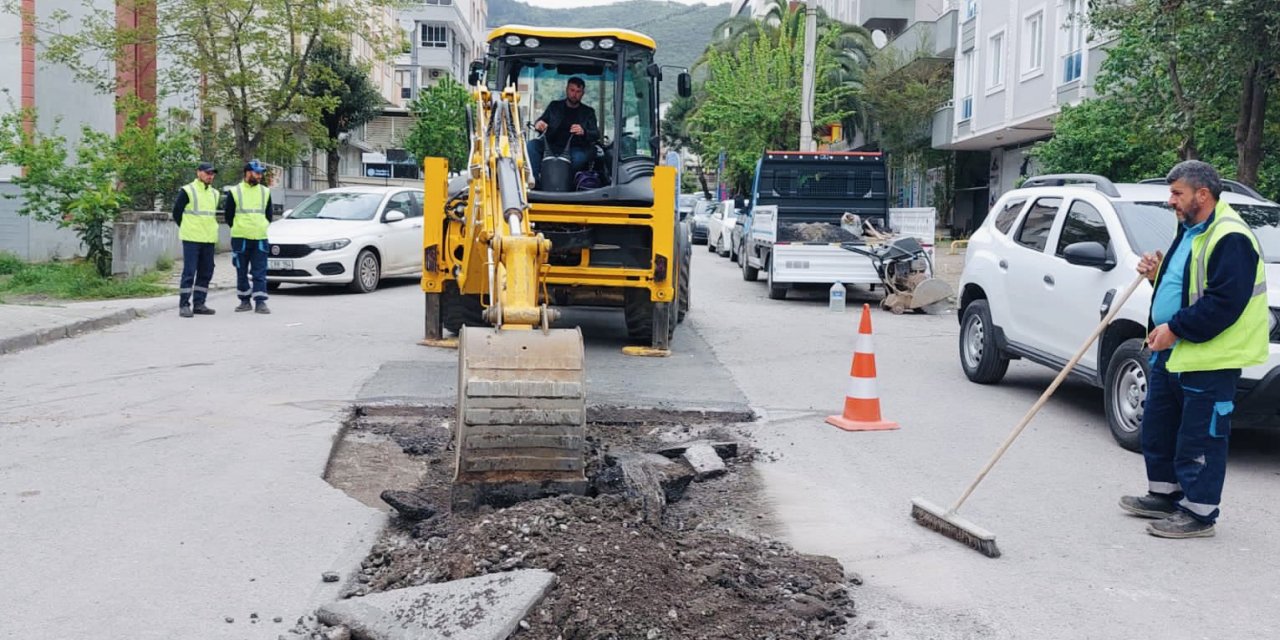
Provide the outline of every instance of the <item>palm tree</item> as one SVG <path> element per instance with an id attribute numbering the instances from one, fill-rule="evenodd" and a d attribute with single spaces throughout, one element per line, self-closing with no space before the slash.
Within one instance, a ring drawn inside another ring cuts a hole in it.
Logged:
<path id="1" fill-rule="evenodd" d="M 838 65 L 827 74 L 825 80 L 829 86 L 850 88 L 852 96 L 838 107 L 851 113 L 841 121 L 845 138 L 851 141 L 858 131 L 866 131 L 870 125 L 867 110 L 856 97 L 874 50 L 869 33 L 862 27 L 833 20 L 820 7 L 817 11 L 818 34 L 835 33 L 827 42 L 828 52 Z M 803 36 L 805 13 L 803 3 L 793 3 L 786 0 L 771 0 L 759 17 L 741 15 L 732 17 L 718 24 L 706 49 L 693 66 L 695 70 L 701 68 L 709 59 L 712 53 L 731 54 L 744 45 L 765 38 L 775 43 L 785 39 L 798 39 Z"/>

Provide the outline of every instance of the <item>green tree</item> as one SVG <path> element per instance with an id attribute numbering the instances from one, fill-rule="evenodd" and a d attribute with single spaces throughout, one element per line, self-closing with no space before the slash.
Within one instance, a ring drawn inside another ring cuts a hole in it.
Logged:
<path id="1" fill-rule="evenodd" d="M 1047 173 L 1091 173 L 1108 177 L 1114 181 L 1132 182 L 1146 178 L 1163 176 L 1177 160 L 1178 137 L 1175 133 L 1161 131 L 1150 118 L 1134 121 L 1140 110 L 1122 98 L 1087 100 L 1079 105 L 1063 107 L 1054 124 L 1055 134 L 1053 138 L 1036 146 L 1032 153 Z"/>
<path id="2" fill-rule="evenodd" d="M 353 63 L 349 49 L 329 38 L 322 41 L 317 51 L 315 61 L 310 70 L 310 77 L 306 93 L 321 104 L 319 126 L 312 140 L 316 146 L 326 151 L 329 188 L 338 187 L 339 167 L 339 136 L 367 122 L 377 115 L 384 101 L 369 79 L 368 66 Z"/>
<path id="3" fill-rule="evenodd" d="M 801 81 L 803 62 L 803 22 L 798 29 L 783 29 L 754 38 L 742 38 L 736 50 L 725 52 L 713 49 L 708 52 L 706 63 L 708 77 L 704 85 L 705 97 L 688 120 L 688 134 L 697 139 L 705 155 L 726 152 L 726 180 L 740 192 L 746 192 L 756 162 L 766 149 L 794 149 L 798 147 Z M 815 65 L 814 128 L 839 122 L 850 114 L 849 103 L 854 91 L 850 86 L 830 82 L 835 68 L 839 65 L 830 45 L 842 32 L 835 27 L 818 32 Z M 755 27 L 764 31 L 765 27 L 759 24 Z"/>
<path id="4" fill-rule="evenodd" d="M 142 116 L 151 109 L 137 99 L 127 99 L 118 104 L 124 115 L 124 127 L 114 140 L 120 189 L 124 192 L 128 207 L 137 210 L 165 209 L 178 189 L 192 178 L 192 170 L 198 159 L 195 135 L 181 123 L 187 118 L 182 114 L 165 114 L 158 118 L 146 118 Z"/>
<path id="5" fill-rule="evenodd" d="M 869 34 L 864 28 L 832 19 L 819 7 L 816 18 L 818 33 L 828 36 L 818 45 L 834 63 L 826 67 L 825 76 L 817 79 L 829 86 L 851 89 L 837 98 L 837 105 L 845 114 L 840 120 L 846 139 L 852 140 L 858 131 L 865 131 L 869 124 L 869 116 L 859 99 L 864 73 L 871 62 L 873 47 Z M 703 55 L 695 63 L 695 69 L 704 67 L 712 54 L 731 55 L 738 51 L 742 43 L 768 39 L 776 45 L 784 40 L 803 39 L 805 13 L 803 4 L 793 4 L 785 0 L 773 0 L 767 4 L 759 17 L 748 15 L 733 16 L 717 25 Z"/>
<path id="6" fill-rule="evenodd" d="M 1097 0 L 1091 7 L 1090 21 L 1094 31 L 1116 35 L 1097 86 L 1101 94 L 1126 99 L 1136 120 L 1143 120 L 1163 135 L 1176 136 L 1179 158 L 1208 158 L 1225 138 L 1234 148 L 1234 158 L 1227 160 L 1239 181 L 1256 186 L 1267 152 L 1267 118 L 1270 96 L 1280 75 L 1280 4 L 1272 0 L 1239 0 L 1225 3 L 1218 0 Z"/>
<path id="7" fill-rule="evenodd" d="M 347 0 L 339 3 L 286 0 L 154 0 L 155 22 L 130 29 L 119 28 L 114 9 L 89 10 L 78 24 L 67 25 L 72 19 L 66 11 L 55 12 L 40 31 L 52 34 L 42 43 L 48 60 L 68 66 L 79 79 L 93 83 L 104 93 L 115 92 L 116 66 L 126 61 L 126 53 L 136 46 L 157 47 L 159 58 L 167 63 L 160 81 L 161 90 L 191 95 L 198 92 L 205 108 L 225 112 L 235 153 L 240 161 L 260 155 L 259 150 L 291 132 L 281 124 L 300 119 L 309 123 L 319 122 L 322 110 L 330 102 L 307 94 L 307 83 L 323 39 L 334 34 L 359 35 L 383 56 L 396 42 L 395 29 L 382 30 L 372 21 L 392 0 Z"/>
<path id="8" fill-rule="evenodd" d="M 410 109 L 416 119 L 404 143 L 406 151 L 413 156 L 419 167 L 426 157 L 447 157 L 451 171 L 461 171 L 468 164 L 469 138 L 466 111 L 471 101 L 471 97 L 465 86 L 449 77 L 444 77 L 438 83 L 421 91 L 411 104 Z"/>
<path id="9" fill-rule="evenodd" d="M 85 248 L 87 257 L 101 277 L 111 276 L 111 224 L 128 201 L 128 195 L 117 188 L 118 148 L 112 137 L 87 126 L 83 127 L 74 160 L 69 156 L 67 139 L 56 132 L 44 133 L 40 131 L 35 114 L 30 111 L 11 111 L 0 117 L 0 163 L 21 166 L 25 171 L 11 180 L 19 189 L 22 202 L 19 214 L 73 229 Z"/>

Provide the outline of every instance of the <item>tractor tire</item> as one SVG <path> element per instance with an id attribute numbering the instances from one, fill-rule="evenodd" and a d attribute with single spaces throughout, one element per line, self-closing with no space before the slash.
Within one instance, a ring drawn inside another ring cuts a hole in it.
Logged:
<path id="1" fill-rule="evenodd" d="M 649 299 L 649 293 L 648 289 L 631 288 L 626 290 L 624 311 L 629 341 L 636 345 L 649 346 L 654 343 L 655 309 L 657 304 Z M 667 341 L 672 337 L 676 324 L 674 316 L 667 326 L 668 333 Z"/>
<path id="2" fill-rule="evenodd" d="M 441 297 L 441 321 L 444 328 L 455 335 L 459 335 L 463 326 L 488 326 L 483 317 L 483 308 L 480 297 L 476 295 L 464 295 L 459 292 L 456 281 L 451 280 L 444 282 L 444 290 Z"/>

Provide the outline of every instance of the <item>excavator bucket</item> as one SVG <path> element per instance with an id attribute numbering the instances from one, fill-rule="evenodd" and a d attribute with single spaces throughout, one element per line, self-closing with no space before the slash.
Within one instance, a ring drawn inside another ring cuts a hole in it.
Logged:
<path id="1" fill-rule="evenodd" d="M 584 495 L 587 485 L 584 473 L 585 405 L 584 348 L 580 329 L 521 330 L 463 327 L 459 342 L 458 414 L 455 432 L 456 467 L 452 499 L 454 510 L 469 510 L 485 504 L 502 507 L 526 500 L 567 493 Z"/>

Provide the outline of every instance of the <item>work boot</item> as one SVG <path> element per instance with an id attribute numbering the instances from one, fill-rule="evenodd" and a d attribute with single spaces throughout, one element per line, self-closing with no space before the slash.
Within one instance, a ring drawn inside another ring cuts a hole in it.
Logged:
<path id="1" fill-rule="evenodd" d="M 1167 497 L 1154 494 L 1148 494 L 1140 496 L 1124 496 L 1120 499 L 1119 506 L 1127 512 L 1144 518 L 1161 519 L 1175 514 L 1179 511 L 1174 501 Z"/>
<path id="2" fill-rule="evenodd" d="M 1147 528 L 1147 533 L 1156 537 L 1180 539 L 1184 538 L 1211 537 L 1215 535 L 1214 524 L 1201 521 L 1185 511 L 1179 511 L 1166 518 L 1150 523 Z"/>
<path id="3" fill-rule="evenodd" d="M 213 310 L 202 304 L 194 305 L 192 312 L 196 315 L 214 315 L 216 312 Z"/>
<path id="4" fill-rule="evenodd" d="M 253 308 L 249 300 L 243 299 L 240 303 L 234 310 L 236 312 L 245 312 L 252 311 Z"/>
<path id="5" fill-rule="evenodd" d="M 254 311 L 259 314 L 270 314 L 271 312 L 266 303 L 267 302 L 258 302 Z"/>
<path id="6" fill-rule="evenodd" d="M 185 318 L 189 318 L 193 317 L 193 313 L 192 309 L 190 305 L 180 305 L 179 316 Z"/>

